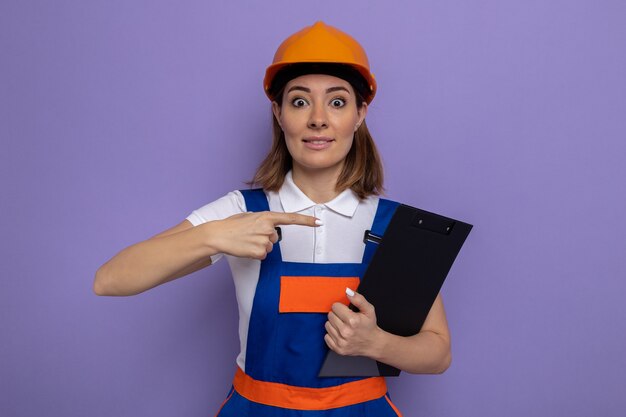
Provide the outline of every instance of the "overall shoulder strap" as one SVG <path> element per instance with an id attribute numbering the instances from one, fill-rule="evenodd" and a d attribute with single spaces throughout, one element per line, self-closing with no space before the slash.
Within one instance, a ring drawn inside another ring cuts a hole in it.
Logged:
<path id="1" fill-rule="evenodd" d="M 371 229 L 371 233 L 382 238 L 390 221 L 400 203 L 394 201 L 380 198 L 377 209 Z M 362 263 L 369 264 L 379 244 L 368 240 L 365 242 L 366 246 L 364 252 Z"/>
<path id="2" fill-rule="evenodd" d="M 240 190 L 244 198 L 246 205 L 246 210 L 252 212 L 269 211 L 269 206 L 266 195 L 261 187 L 256 189 Z"/>
<path id="3" fill-rule="evenodd" d="M 269 211 L 269 205 L 266 194 L 261 188 L 254 189 L 240 190 L 244 198 L 246 205 L 246 210 L 250 212 L 256 212 Z M 279 242 L 273 244 L 273 249 L 262 262 L 263 263 L 270 261 L 280 261 L 282 258 Z"/>

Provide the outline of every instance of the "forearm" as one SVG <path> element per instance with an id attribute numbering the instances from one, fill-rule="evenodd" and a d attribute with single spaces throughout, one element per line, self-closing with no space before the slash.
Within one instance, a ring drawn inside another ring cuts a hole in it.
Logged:
<path id="1" fill-rule="evenodd" d="M 161 237 L 157 237 L 129 246 L 117 254 L 98 269 L 94 284 L 94 291 L 100 295 L 132 295 L 137 294 L 210 264 L 210 256 L 218 252 L 211 244 L 210 233 L 211 223 L 205 223 L 180 232 Z"/>
<path id="2" fill-rule="evenodd" d="M 407 372 L 415 374 L 438 374 L 444 372 L 449 366 L 451 362 L 450 343 L 447 338 L 432 331 L 423 331 L 413 336 L 405 337 L 394 335 L 380 329 L 371 349 L 369 356 L 380 362 L 385 363 Z"/>

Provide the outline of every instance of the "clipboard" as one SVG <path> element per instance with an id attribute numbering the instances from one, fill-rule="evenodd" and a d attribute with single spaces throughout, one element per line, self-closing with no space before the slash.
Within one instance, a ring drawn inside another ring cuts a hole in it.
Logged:
<path id="1" fill-rule="evenodd" d="M 402 336 L 411 336 L 419 332 L 436 298 L 451 267 L 473 226 L 467 223 L 409 206 L 400 204 L 396 209 L 390 222 L 383 236 L 378 236 L 369 231 L 365 231 L 364 240 L 378 245 L 358 289 L 376 309 L 377 323 L 379 327 L 388 332 Z M 318 377 L 383 376 L 398 376 L 401 370 L 365 357 L 343 356 L 329 350 L 319 373 Z M 356 311 L 355 306 L 349 306 Z"/>

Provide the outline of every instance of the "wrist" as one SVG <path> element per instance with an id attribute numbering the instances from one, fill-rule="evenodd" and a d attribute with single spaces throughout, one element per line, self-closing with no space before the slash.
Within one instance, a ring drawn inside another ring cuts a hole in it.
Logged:
<path id="1" fill-rule="evenodd" d="M 375 360 L 379 361 L 383 358 L 386 347 L 389 341 L 388 339 L 390 334 L 386 332 L 377 326 L 373 333 L 372 340 L 370 344 L 370 348 L 367 356 Z"/>
<path id="2" fill-rule="evenodd" d="M 212 256 L 223 252 L 220 242 L 218 229 L 219 227 L 219 220 L 214 221 L 210 221 L 197 226 L 202 228 L 204 237 L 204 245 L 207 250 L 209 255 Z"/>

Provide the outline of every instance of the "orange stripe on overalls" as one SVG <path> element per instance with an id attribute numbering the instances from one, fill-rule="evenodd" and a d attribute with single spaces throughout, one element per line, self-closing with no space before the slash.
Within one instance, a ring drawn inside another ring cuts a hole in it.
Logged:
<path id="1" fill-rule="evenodd" d="M 292 386 L 278 383 L 259 381 L 253 379 L 238 368 L 233 383 L 236 391 L 244 397 L 252 401 L 270 406 L 301 410 L 323 410 L 337 408 L 352 405 L 382 397 L 388 391 L 383 377 L 376 377 L 350 382 L 336 386 L 324 388 L 312 388 Z"/>
<path id="2" fill-rule="evenodd" d="M 281 276 L 280 291 L 279 312 L 283 313 L 294 312 L 328 313 L 331 309 L 333 303 L 338 302 L 348 305 L 349 301 L 345 293 L 347 286 L 355 291 L 360 283 L 359 277 L 331 277 L 309 276 Z"/>

